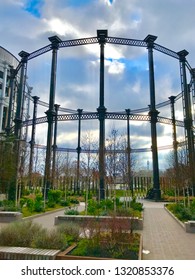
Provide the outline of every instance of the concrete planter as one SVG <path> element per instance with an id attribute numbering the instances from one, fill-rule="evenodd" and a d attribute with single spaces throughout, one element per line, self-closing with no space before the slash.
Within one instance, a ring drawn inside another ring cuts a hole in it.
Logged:
<path id="1" fill-rule="evenodd" d="M 186 232 L 191 233 L 195 233 L 195 221 L 188 221 L 184 223 Z"/>
<path id="2" fill-rule="evenodd" d="M 62 223 L 68 223 L 72 222 L 76 224 L 81 225 L 84 223 L 89 223 L 96 222 L 101 223 L 101 227 L 104 228 L 106 228 L 110 220 L 114 218 L 110 216 L 95 216 L 71 215 L 59 215 L 61 216 L 56 216 L 55 219 L 54 224 L 57 225 L 58 225 Z M 119 224 L 121 220 L 121 226 L 122 226 L 124 230 L 142 230 L 143 228 L 143 219 L 142 219 L 135 217 L 115 217 L 115 218 Z"/>
<path id="3" fill-rule="evenodd" d="M 13 222 L 19 220 L 23 219 L 22 218 L 22 213 L 18 212 L 1 211 L 0 211 L 0 222 L 2 223 L 6 223 Z"/>

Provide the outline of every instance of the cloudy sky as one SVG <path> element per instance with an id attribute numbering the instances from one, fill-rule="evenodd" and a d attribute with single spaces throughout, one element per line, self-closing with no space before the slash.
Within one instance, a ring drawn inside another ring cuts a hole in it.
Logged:
<path id="1" fill-rule="evenodd" d="M 157 36 L 156 43 L 168 48 L 176 52 L 186 49 L 189 53 L 187 59 L 193 69 L 195 58 L 195 0 L 60 0 L 1 0 L 0 18 L 1 16 L 0 34 L 1 40 L 0 45 L 8 50 L 19 58 L 18 53 L 22 50 L 30 53 L 50 43 L 48 37 L 57 35 L 63 40 L 91 37 L 97 36 L 97 29 L 108 29 L 108 36 L 143 40 L 149 34 Z M 105 106 L 109 112 L 120 112 L 128 108 L 132 110 L 148 107 L 150 100 L 149 93 L 147 49 L 136 47 L 111 45 L 107 44 L 105 48 Z M 62 107 L 76 110 L 80 108 L 86 111 L 95 111 L 99 104 L 99 44 L 60 49 L 58 54 L 56 101 Z M 169 96 L 179 94 L 181 90 L 179 61 L 154 50 L 155 71 L 156 103 L 167 101 Z M 51 58 L 50 52 L 30 61 L 28 65 L 28 84 L 33 87 L 32 95 L 38 95 L 42 101 L 49 102 L 49 89 Z M 150 125 L 146 123 L 131 122 L 131 140 L 132 148 L 147 148 L 151 146 L 150 137 Z M 59 123 L 58 146 L 77 148 L 77 122 Z M 158 124 L 158 146 L 172 145 L 172 127 Z M 109 134 L 112 127 L 124 133 L 126 126 L 126 122 L 120 121 L 106 121 L 106 133 Z M 83 131 L 88 130 L 98 137 L 98 121 L 91 122 L 87 121 L 82 123 Z M 46 144 L 47 125 L 42 125 L 41 127 L 37 127 L 39 142 Z M 159 168 L 167 168 L 166 152 L 159 152 Z M 139 155 L 143 159 L 139 167 L 146 167 L 147 160 L 151 160 L 151 153 L 143 153 Z M 181 100 L 176 103 L 176 119 L 182 119 Z M 159 109 L 161 116 L 170 117 L 170 106 Z M 38 108 L 39 116 L 43 116 L 47 108 Z M 178 138 L 183 140 L 183 129 L 178 129 Z"/>

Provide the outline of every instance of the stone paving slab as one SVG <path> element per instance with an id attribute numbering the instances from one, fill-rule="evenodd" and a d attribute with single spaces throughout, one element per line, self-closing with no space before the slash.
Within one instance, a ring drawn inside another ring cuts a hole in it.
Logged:
<path id="1" fill-rule="evenodd" d="M 143 201 L 144 205 L 144 228 L 142 233 L 143 235 L 143 248 L 146 252 L 150 250 L 150 254 L 143 254 L 143 260 L 195 260 L 195 234 L 187 233 L 185 231 L 164 208 L 164 203 L 157 202 Z"/>

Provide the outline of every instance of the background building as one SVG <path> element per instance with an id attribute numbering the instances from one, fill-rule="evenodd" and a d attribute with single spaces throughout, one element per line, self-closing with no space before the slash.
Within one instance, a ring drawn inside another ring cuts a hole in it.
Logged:
<path id="1" fill-rule="evenodd" d="M 10 77 L 11 75 L 10 70 L 12 69 L 16 69 L 19 63 L 19 60 L 12 54 L 8 51 L 2 47 L 0 45 L 0 133 L 5 131 L 8 114 L 9 100 L 10 95 L 9 90 Z M 15 103 L 14 100 L 13 103 Z"/>

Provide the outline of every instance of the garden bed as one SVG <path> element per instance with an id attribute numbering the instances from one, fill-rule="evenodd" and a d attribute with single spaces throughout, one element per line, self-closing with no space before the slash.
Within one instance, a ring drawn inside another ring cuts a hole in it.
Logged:
<path id="1" fill-rule="evenodd" d="M 165 204 L 165 209 L 177 222 L 187 233 L 195 233 L 195 221 L 193 220 L 194 221 L 189 220 L 185 221 L 181 221 L 178 217 L 177 218 L 175 214 L 174 216 L 174 213 L 169 210 Z"/>
<path id="2" fill-rule="evenodd" d="M 76 243 L 72 245 L 68 248 L 62 252 L 61 252 L 56 256 L 56 260 L 112 260 L 116 259 L 131 260 L 142 260 L 142 250 L 143 244 L 142 235 L 138 234 L 136 234 L 136 238 L 140 239 L 139 240 L 137 246 L 137 250 L 135 250 L 135 243 L 134 246 L 134 250 L 130 251 L 129 250 L 128 256 L 130 257 L 127 257 L 127 249 L 126 252 L 126 256 L 124 255 L 123 257 L 118 255 L 118 258 L 113 257 L 110 255 L 109 257 L 105 257 L 105 255 L 101 256 L 100 256 L 99 252 L 96 251 L 94 255 L 83 255 L 75 254 L 73 253 L 77 250 L 78 253 L 78 243 Z M 123 245 L 127 247 L 128 247 L 129 244 L 125 243 Z M 85 253 L 88 251 L 87 246 L 85 249 Z"/>

